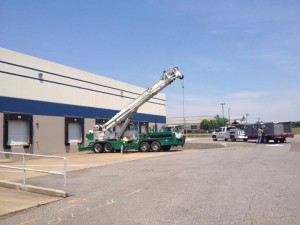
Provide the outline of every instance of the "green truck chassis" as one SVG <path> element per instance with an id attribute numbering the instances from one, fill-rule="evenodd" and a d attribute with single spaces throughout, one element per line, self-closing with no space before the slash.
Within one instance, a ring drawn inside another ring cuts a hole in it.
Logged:
<path id="1" fill-rule="evenodd" d="M 126 142 L 124 142 L 121 140 L 114 139 L 110 140 L 96 141 L 92 140 L 91 134 L 87 134 L 86 137 L 90 141 L 89 145 L 85 147 L 80 145 L 78 147 L 78 151 L 93 151 L 97 153 L 107 152 L 105 153 L 114 152 L 120 152 L 122 148 L 125 150 L 136 150 L 144 152 L 153 151 L 157 152 L 158 151 L 169 151 L 172 146 L 183 146 L 185 142 L 185 137 L 181 138 L 176 138 L 175 133 L 171 132 L 153 132 L 155 133 L 144 134 L 140 135 L 139 139 L 134 140 Z"/>

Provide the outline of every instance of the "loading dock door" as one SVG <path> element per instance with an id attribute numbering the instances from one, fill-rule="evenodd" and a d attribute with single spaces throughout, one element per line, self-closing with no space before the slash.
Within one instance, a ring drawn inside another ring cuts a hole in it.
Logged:
<path id="1" fill-rule="evenodd" d="M 8 139 L 7 144 L 8 146 L 25 145 L 29 145 L 30 141 L 30 123 L 27 121 L 12 120 L 8 121 Z"/>
<path id="2" fill-rule="evenodd" d="M 82 131 L 81 124 L 79 123 L 68 123 L 68 143 L 81 143 L 82 141 Z"/>
<path id="3" fill-rule="evenodd" d="M 142 123 L 141 128 L 141 133 L 147 133 L 147 129 L 144 123 L 143 125 Z"/>

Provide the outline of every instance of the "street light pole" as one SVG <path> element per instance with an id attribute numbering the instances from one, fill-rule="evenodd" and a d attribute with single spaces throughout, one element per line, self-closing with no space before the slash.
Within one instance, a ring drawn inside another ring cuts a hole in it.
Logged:
<path id="1" fill-rule="evenodd" d="M 228 112 L 229 122 L 229 126 L 231 124 L 230 121 L 230 112 L 231 108 L 228 108 Z"/>
<path id="2" fill-rule="evenodd" d="M 222 116 L 224 120 L 224 107 L 225 103 L 220 103 L 220 104 L 222 107 Z"/>
<path id="3" fill-rule="evenodd" d="M 185 133 L 186 128 L 185 113 L 185 105 L 184 90 L 184 79 L 183 79 L 181 84 L 182 86 L 183 93 L 182 91 L 183 97 L 183 129 L 185 135 L 186 131 Z"/>
<path id="4" fill-rule="evenodd" d="M 247 119 L 249 115 L 250 114 L 246 113 L 246 125 L 248 123 Z"/>

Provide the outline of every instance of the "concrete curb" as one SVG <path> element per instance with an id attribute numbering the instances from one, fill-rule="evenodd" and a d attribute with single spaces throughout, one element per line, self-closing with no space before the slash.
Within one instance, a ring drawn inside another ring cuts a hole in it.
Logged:
<path id="1" fill-rule="evenodd" d="M 6 181 L 0 180 L 0 187 L 2 187 L 19 190 L 35 193 L 45 195 L 56 197 L 65 198 L 67 197 L 67 193 L 65 191 L 54 189 L 45 188 L 29 185 L 25 185 L 23 184 Z"/>

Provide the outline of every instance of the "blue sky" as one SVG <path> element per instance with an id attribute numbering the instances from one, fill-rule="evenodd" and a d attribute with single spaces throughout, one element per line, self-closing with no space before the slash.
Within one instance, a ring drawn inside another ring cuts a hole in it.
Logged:
<path id="1" fill-rule="evenodd" d="M 300 120 L 300 1 L 296 0 L 183 0 L 67 0 L 55 1 L 25 0 L 0 0 L 0 47 L 16 51 L 140 86 L 145 88 L 153 84 L 160 76 L 164 69 L 177 66 L 185 76 L 184 85 L 184 98 L 185 116 L 214 116 L 222 113 L 220 103 L 225 103 L 225 117 L 229 107 L 231 116 L 241 116 L 249 113 L 248 122 L 255 122 L 259 118 L 265 121 L 275 121 Z M 167 96 L 167 117 L 183 117 L 183 92 L 182 85 L 178 80 L 163 91 Z"/>

